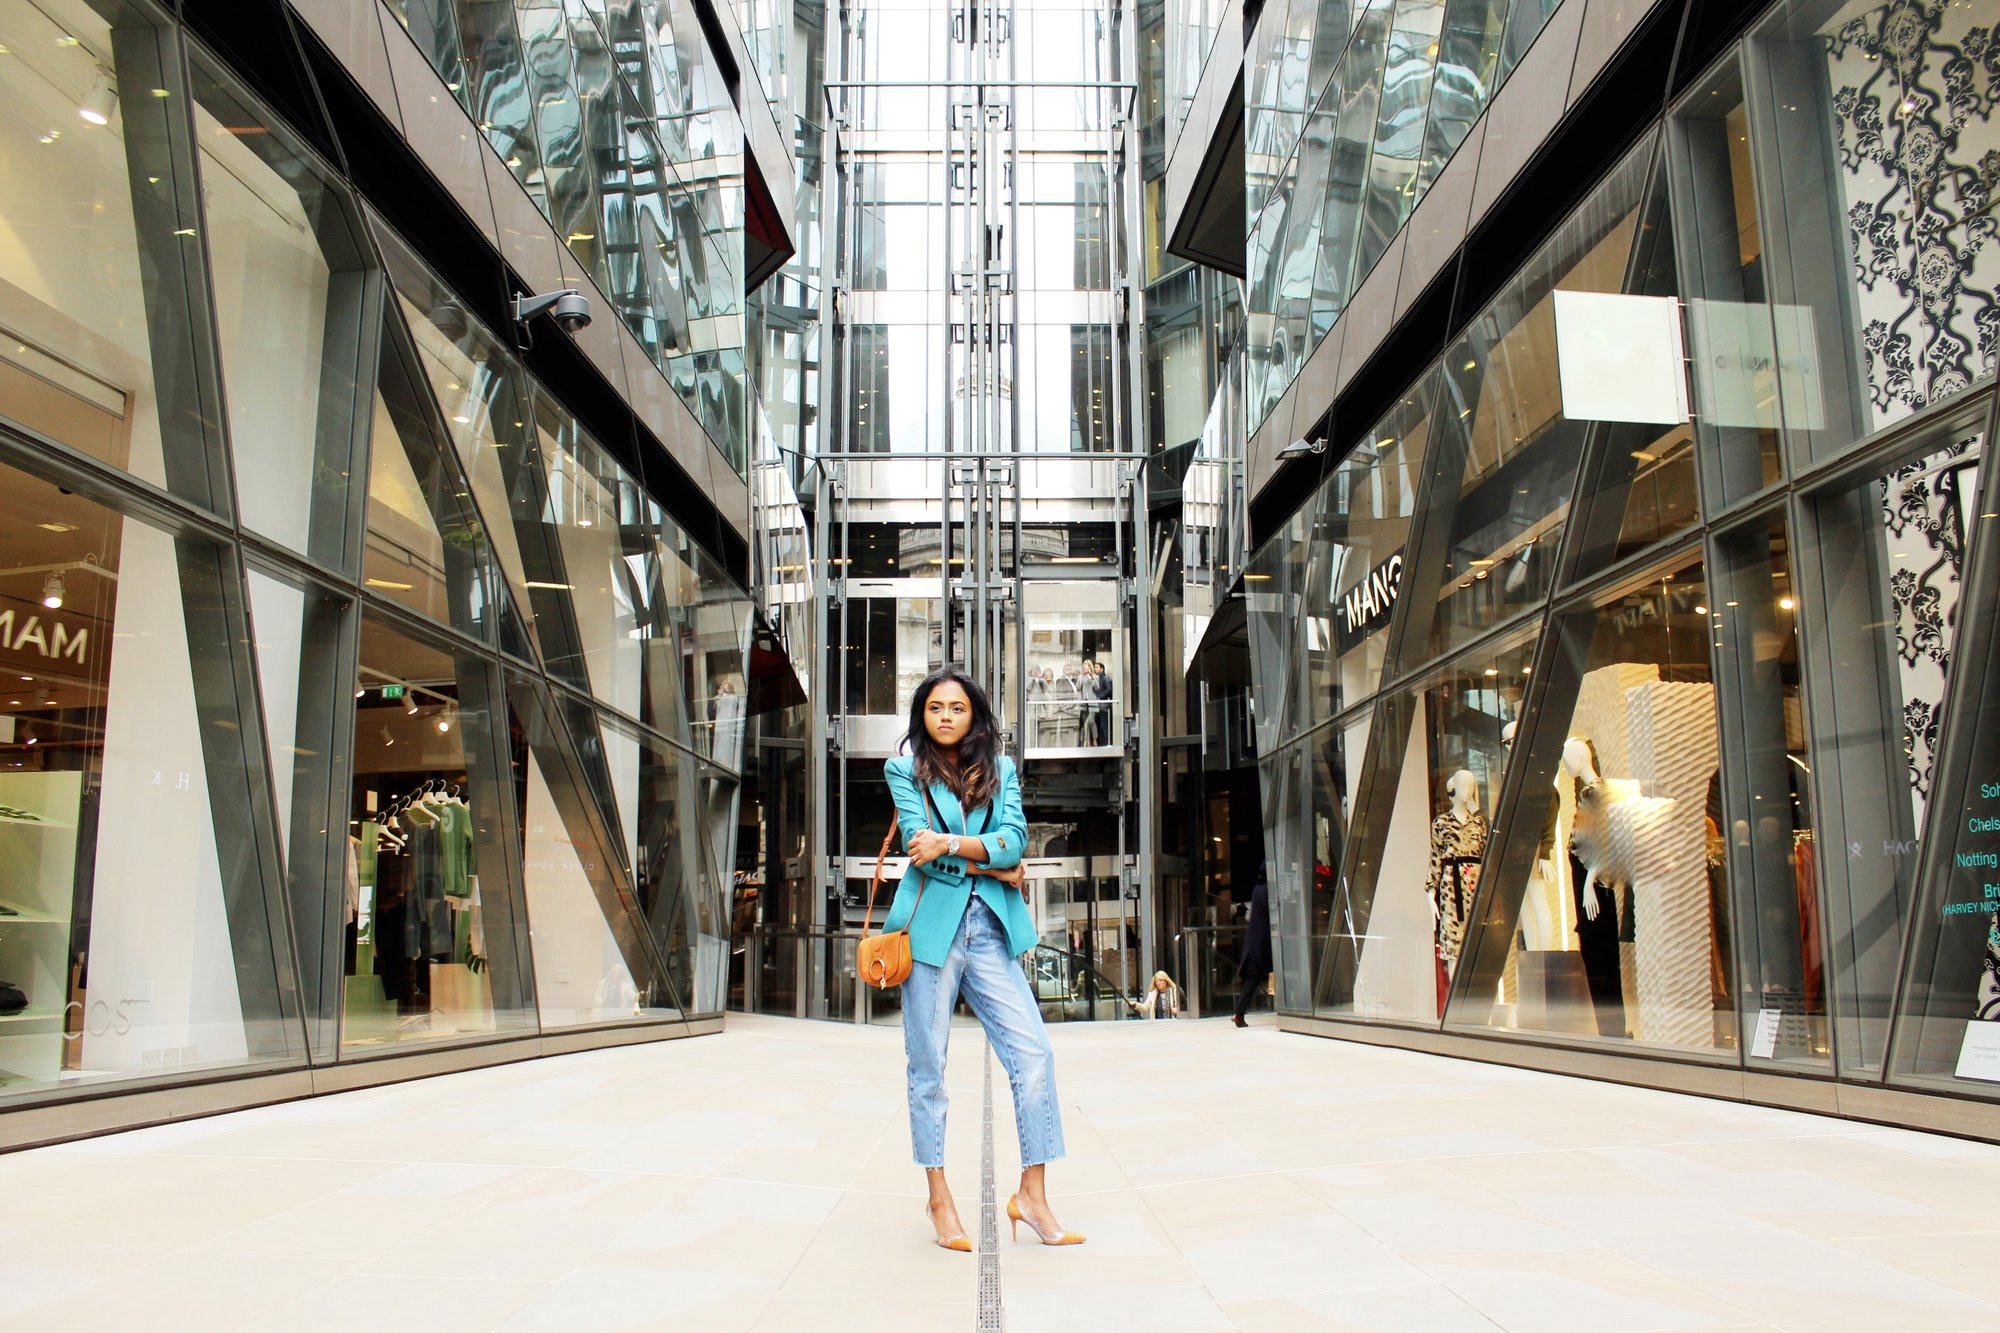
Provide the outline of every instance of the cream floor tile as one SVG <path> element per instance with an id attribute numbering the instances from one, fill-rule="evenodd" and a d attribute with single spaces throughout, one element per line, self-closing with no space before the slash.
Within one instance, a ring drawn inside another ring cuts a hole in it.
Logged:
<path id="1" fill-rule="evenodd" d="M 1005 1292 L 1007 1328 L 1025 1333 L 1055 1333 L 1059 1330 L 1143 1330 L 1147 1333 L 1208 1333 L 1235 1327 L 1206 1290 L 1197 1283 L 1149 1283 L 1141 1285 L 1090 1284 L 1086 1286 L 1021 1290 L 1010 1285 Z"/>
<path id="2" fill-rule="evenodd" d="M 97 1284 L 54 1301 L 29 1306 L 12 1315 L 10 1325 L 24 1329 L 106 1330 L 140 1328 L 163 1333 L 231 1327 L 281 1307 L 347 1270 L 348 1260 L 332 1258 L 269 1257 L 177 1254 L 160 1258 L 114 1275 L 101 1275 Z"/>
<path id="3" fill-rule="evenodd" d="M 729 1274 L 683 1269 L 641 1270 L 609 1268 L 582 1268 L 548 1287 L 497 1326 L 511 1333 L 573 1333 L 585 1329 L 600 1333 L 628 1330 L 701 1329 L 705 1333 L 733 1333 L 754 1327 L 772 1299 L 776 1286 L 769 1281 Z"/>
<path id="4" fill-rule="evenodd" d="M 346 1273 L 241 1326 L 250 1333 L 348 1333 L 393 1311 L 393 1323 L 404 1328 L 450 1329 L 457 1333 L 490 1333 L 547 1289 L 547 1283 L 500 1279 L 432 1278 Z"/>
<path id="5" fill-rule="evenodd" d="M 1930 1280 L 1778 1228 L 1756 1231 L 1627 1238 L 1617 1248 L 1649 1267 L 1702 1290 L 1779 1328 L 1798 1331 L 2000 1329 L 2000 1306 Z"/>
<path id="6" fill-rule="evenodd" d="M 1609 1248 L 1553 1252 L 1485 1255 L 1422 1260 L 1423 1270 L 1502 1328 L 1540 1333 L 1638 1333 L 1642 1330 L 1702 1329 L 1740 1325 L 1751 1320 L 1748 1314 L 1708 1293 L 1660 1273 Z"/>
<path id="7" fill-rule="evenodd" d="M 1496 1333 L 1498 1326 L 1450 1291 L 1433 1281 L 1412 1285 L 1314 1294 L 1283 1299 L 1225 1303 L 1220 1307 L 1236 1328 L 1248 1333 L 1415 1333 Z"/>
<path id="8" fill-rule="evenodd" d="M 864 1298 L 832 1297 L 782 1290 L 774 1297 L 752 1328 L 752 1333 L 796 1333 L 809 1329 L 819 1333 L 938 1333 L 962 1333 L 973 1325 L 974 1311 L 970 1301 L 951 1303 L 923 1303 L 880 1294 Z"/>

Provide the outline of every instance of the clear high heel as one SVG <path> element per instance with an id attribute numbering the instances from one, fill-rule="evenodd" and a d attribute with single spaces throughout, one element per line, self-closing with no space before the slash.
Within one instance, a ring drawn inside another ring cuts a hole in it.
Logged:
<path id="1" fill-rule="evenodd" d="M 1086 1237 L 1078 1233 L 1066 1231 L 1054 1236 L 1042 1232 L 1033 1219 L 1026 1216 L 1019 1207 L 1017 1195 L 1010 1195 L 1007 1211 L 1012 1227 L 1012 1238 L 1018 1242 L 1018 1226 L 1025 1222 L 1040 1242 L 1046 1246 L 1075 1245 L 1085 1243 Z"/>
<path id="2" fill-rule="evenodd" d="M 950 1237 L 938 1237 L 935 1242 L 939 1247 L 956 1252 L 970 1253 L 973 1248 L 971 1241 L 965 1234 L 961 1233 Z M 929 1201 L 925 1201 L 924 1207 L 926 1218 L 936 1231 L 936 1221 L 931 1216 Z"/>

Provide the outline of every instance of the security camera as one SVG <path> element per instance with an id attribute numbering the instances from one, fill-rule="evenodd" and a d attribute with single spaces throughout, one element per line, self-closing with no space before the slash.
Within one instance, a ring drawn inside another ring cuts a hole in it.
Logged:
<path id="1" fill-rule="evenodd" d="M 531 345 L 532 337 L 527 323 L 536 316 L 546 313 L 567 333 L 573 336 L 589 326 L 592 319 L 589 299 L 572 288 L 530 297 L 516 296 L 512 303 L 512 311 L 517 327 L 517 333 L 524 348 Z"/>

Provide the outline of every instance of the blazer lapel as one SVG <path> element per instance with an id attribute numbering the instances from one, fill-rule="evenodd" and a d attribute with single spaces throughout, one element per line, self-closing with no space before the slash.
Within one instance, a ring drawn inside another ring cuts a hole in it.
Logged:
<path id="1" fill-rule="evenodd" d="M 966 832 L 964 812 L 957 798 L 943 782 L 936 782 L 931 785 L 930 791 L 940 817 L 945 821 L 946 829 L 942 831 L 963 836 Z"/>

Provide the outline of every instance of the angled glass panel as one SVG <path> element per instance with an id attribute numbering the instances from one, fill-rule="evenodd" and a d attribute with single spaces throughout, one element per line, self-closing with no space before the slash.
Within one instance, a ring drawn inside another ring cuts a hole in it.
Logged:
<path id="1" fill-rule="evenodd" d="M 1285 368 L 1290 359 L 1290 347 L 1277 318 L 1284 277 L 1284 233 L 1290 211 L 1291 194 L 1284 186 L 1272 192 L 1249 237 L 1244 297 L 1249 429 L 1252 433 L 1270 413 L 1289 383 Z"/>
<path id="2" fill-rule="evenodd" d="M 1572 569 L 1583 575 L 1611 565 L 1688 530 L 1699 520 L 1695 427 L 1687 422 L 1668 424 L 1586 419 L 1586 410 L 1564 405 L 1564 416 L 1582 427 L 1583 460 L 1579 482 L 1579 506 L 1569 561 Z M 1664 166 L 1653 172 L 1621 288 L 1625 294 L 1661 300 L 1677 297 L 1680 292 Z M 1658 349 L 1674 378 L 1684 373 L 1678 351 Z"/>
<path id="3" fill-rule="evenodd" d="M 1377 750 L 1358 809 L 1342 889 L 1356 925 L 1353 951 L 1336 951 L 1334 967 L 1351 966 L 1351 974 L 1333 988 L 1351 1016 L 1418 1022 L 1438 1020 L 1470 926 L 1490 829 L 1491 804 L 1500 790 L 1529 679 L 1536 634 L 1532 630 L 1483 648 L 1387 699 L 1374 736 Z M 1546 930 L 1546 923 L 1528 922 L 1529 930 Z"/>
<path id="4" fill-rule="evenodd" d="M 276 818 L 300 971 L 300 987 L 312 1051 L 330 1056 L 337 1051 L 347 969 L 345 962 L 350 847 L 358 849 L 358 825 L 330 837 L 348 818 L 347 768 L 353 732 L 347 713 L 356 629 L 352 602 L 274 566 L 248 569 L 252 635 L 263 707 L 266 752 L 270 755 Z M 338 899 L 338 917 L 330 910 Z"/>
<path id="5" fill-rule="evenodd" d="M 494 151 L 525 186 L 533 179 L 540 156 L 534 135 L 534 106 L 525 54 L 515 24 L 514 4 L 509 0 L 454 0 L 461 43 L 464 86 L 460 97 Z M 540 203 L 540 196 L 530 184 L 530 192 Z"/>
<path id="6" fill-rule="evenodd" d="M 1325 313 L 1319 316 L 1329 326 L 1352 297 L 1362 275 L 1355 266 L 1372 147 L 1376 134 L 1394 6 L 1383 2 L 1360 15 L 1342 63 L 1330 82 L 1324 107 L 1332 116 L 1332 153 L 1328 187 L 1322 204 L 1316 302 Z"/>
<path id="7" fill-rule="evenodd" d="M 681 1007 L 663 969 L 619 847 L 620 834 L 608 821 L 580 764 L 591 763 L 605 772 L 601 739 L 594 730 L 577 734 L 567 725 L 573 710 L 552 711 L 536 685 L 518 676 L 510 683 L 514 724 L 514 769 L 521 820 L 521 849 L 539 1016 L 544 1028 L 681 1017 Z"/>
<path id="8" fill-rule="evenodd" d="M 1308 934 L 1312 984 L 1312 1013 L 1352 1012 L 1356 954 L 1364 942 L 1365 921 L 1356 915 L 1345 859 L 1374 713 L 1368 708 L 1306 737 L 1298 746 L 1300 778 L 1291 815 L 1296 825 L 1273 846 L 1267 817 L 1267 856 L 1282 851 L 1298 857 L 1291 875 L 1299 887 Z"/>
<path id="9" fill-rule="evenodd" d="M 1987 1098 L 2000 1097 L 2000 755 L 1996 755 L 1996 721 L 2000 721 L 2000 645 L 1996 640 L 1995 577 L 1996 489 L 1990 447 L 1978 463 L 1956 473 L 1960 503 L 1947 513 L 1950 534 L 1961 547 L 1968 546 L 1978 568 L 1966 568 L 1967 595 L 1959 607 L 1960 632 L 1952 711 L 1956 744 L 1937 765 L 1934 869 L 1921 893 L 1914 918 L 1903 1003 L 1894 1042 L 1893 1073 L 1897 1081 Z M 1984 488 L 1984 504 L 1966 504 Z"/>
<path id="10" fill-rule="evenodd" d="M 463 47 L 458 25 L 457 5 L 451 0 L 387 0 L 389 12 L 405 29 L 434 68 L 463 103 L 469 104 Z"/>
<path id="11" fill-rule="evenodd" d="M 1450 1024 L 1664 1048 L 1697 1057 L 1735 1050 L 1738 1041 L 1731 959 L 1726 842 L 1720 831 L 1721 779 L 1708 586 L 1698 561 L 1648 575 L 1592 606 L 1557 617 L 1538 692 L 1529 694 L 1515 745 L 1522 748 L 1519 805 L 1497 853 L 1489 846 L 1482 893 L 1452 986 Z"/>
<path id="12" fill-rule="evenodd" d="M 1786 431 L 1795 466 L 1804 466 L 1960 392 L 1994 371 L 1996 290 L 2000 290 L 2000 248 L 1993 243 L 1991 154 L 2000 150 L 2000 122 L 1980 91 L 1994 16 L 1987 5 L 1899 4 L 1831 7 L 1795 1 L 1778 6 L 1747 46 L 1750 136 L 1768 217 L 1784 222 L 1768 238 L 1768 281 L 1782 352 L 1779 363 Z"/>
<path id="13" fill-rule="evenodd" d="M 351 472 L 370 417 L 364 365 L 377 333 L 370 318 L 379 292 L 356 208 L 328 170 L 277 122 L 199 57 L 191 65 L 210 257 L 239 511 L 243 525 L 337 569 L 349 562 Z"/>
<path id="14" fill-rule="evenodd" d="M 0 576 L 0 732 L 8 749 L 0 783 L 0 976 L 22 995 L 0 1018 L 0 1100 L 153 1076 L 285 1064 L 303 1057 L 290 952 L 284 932 L 275 832 L 251 745 L 258 713 L 236 562 L 223 548 L 131 518 L 79 492 L 12 468 L 0 468 L 0 528 L 9 533 L 9 569 Z"/>
<path id="15" fill-rule="evenodd" d="M 1514 0 L 1508 7 L 1500 51 L 1497 78 L 1503 84 L 1531 47 L 1549 18 L 1563 0 Z"/>
<path id="16" fill-rule="evenodd" d="M 1373 151 L 1368 161 L 1359 240 L 1354 269 L 1356 285 L 1365 278 L 1414 208 L 1424 167 L 1426 125 L 1445 10 L 1445 0 L 1398 0 L 1389 33 L 1376 121 Z"/>
<path id="17" fill-rule="evenodd" d="M 1423 569 L 1415 587 L 1426 602 L 1412 607 L 1402 664 L 1408 668 L 1452 649 L 1546 598 L 1556 578 L 1556 560 L 1590 423 L 1565 417 L 1558 377 L 1553 293 L 1558 290 L 1620 292 L 1628 277 L 1652 146 L 1647 143 L 1631 154 L 1448 349 L 1444 359 L 1444 400 L 1438 410 L 1462 422 L 1458 454 L 1440 453 L 1441 482 L 1426 521 L 1449 533 L 1448 547 L 1438 567 Z"/>
<path id="18" fill-rule="evenodd" d="M 226 509 L 229 488 L 220 471 L 220 397 L 213 368 L 202 360 L 211 332 L 199 241 L 202 223 L 176 43 L 171 28 L 156 26 L 149 10 L 106 0 L 98 5 L 8 5 L 0 13 L 0 126 L 0 175 L 6 180 L 0 226 L 14 240 L 0 251 L 0 416 L 203 506 Z"/>
<path id="19" fill-rule="evenodd" d="M 544 496 L 541 520 L 561 553 L 561 587 L 546 589 L 565 602 L 575 627 L 568 656 L 558 659 L 544 644 L 550 670 L 593 693 L 601 701 L 632 716 L 640 716 L 644 644 L 640 628 L 650 617 L 656 523 L 632 479 L 546 393 L 536 392 L 534 419 Z"/>
<path id="20" fill-rule="evenodd" d="M 515 606 L 526 609 L 528 629 L 545 656 L 564 661 L 576 638 L 559 554 L 544 521 L 545 502 L 535 453 L 536 432 L 529 422 L 531 398 L 527 371 L 386 228 L 378 228 L 398 307 L 407 322 L 425 376 L 471 489 L 463 499 L 474 513 Z M 524 650 L 510 642 L 502 645 L 518 653 Z"/>
<path id="21" fill-rule="evenodd" d="M 1757 493 L 1781 478 L 1779 358 L 1774 312 L 1768 303 L 1766 247 L 1761 223 L 1740 67 L 1732 59 L 1689 95 L 1670 121 L 1668 135 L 1675 231 L 1685 292 L 1695 419 L 1700 444 L 1702 485 L 1711 512 Z"/>
<path id="22" fill-rule="evenodd" d="M 505 704 L 497 695 L 497 669 L 481 656 L 415 635 L 381 613 L 364 609 L 354 693 L 353 778 L 345 829 L 352 852 L 341 909 L 345 982 L 341 1045 L 349 1054 L 532 1028 L 534 1017 L 521 946 L 525 930 L 508 860 L 509 799 L 501 760 L 507 740 Z"/>
<path id="23" fill-rule="evenodd" d="M 1490 101 L 1497 84 L 1500 54 L 1510 0 L 1448 0 L 1440 32 L 1436 71 L 1425 133 L 1425 146 L 1418 187 L 1419 194 L 1437 177 Z"/>
<path id="24" fill-rule="evenodd" d="M 633 859 L 635 888 L 646 928 L 661 957 L 676 994 L 686 996 L 689 1014 L 713 1012 L 721 1007 L 721 991 L 727 980 L 728 920 L 727 879 L 718 875 L 704 812 L 706 801 L 700 763 L 692 755 L 628 724 L 606 718 L 603 734 L 619 808 L 630 813 L 626 845 Z"/>
<path id="25" fill-rule="evenodd" d="M 503 619 L 501 581 L 492 564 L 485 528 L 471 505 L 470 488 L 438 416 L 417 350 L 396 314 L 385 311 L 370 450 L 367 526 L 362 572 L 364 586 L 424 616 L 490 642 L 497 640 Z"/>
<path id="26" fill-rule="evenodd" d="M 1734 892 L 1742 1049 L 1749 1064 L 1816 1072 L 1829 1071 L 1832 1057 L 1824 924 L 1817 866 L 1823 852 L 1813 824 L 1812 775 L 1818 764 L 1808 743 L 1799 650 L 1801 599 L 1795 580 L 1789 525 L 1776 514 L 1725 535 L 1716 541 L 1714 602 L 1708 606 L 1715 642 L 1723 736 L 1723 805 L 1716 822 L 1726 841 Z"/>
<path id="27" fill-rule="evenodd" d="M 1967 617 L 1965 537 L 1972 531 L 1986 410 L 1956 413 L 1917 435 L 1890 467 L 1810 499 L 1797 556 L 1809 664 L 1821 829 L 1838 832 L 1843 855 L 1819 855 L 1832 953 L 1828 961 L 1838 1066 L 1844 1075 L 1881 1069 L 1911 901 L 1918 893 L 1919 839 L 1934 794 L 1947 680 L 1956 658 L 1959 630 Z"/>

